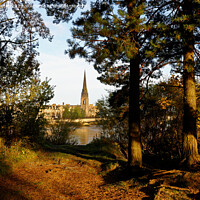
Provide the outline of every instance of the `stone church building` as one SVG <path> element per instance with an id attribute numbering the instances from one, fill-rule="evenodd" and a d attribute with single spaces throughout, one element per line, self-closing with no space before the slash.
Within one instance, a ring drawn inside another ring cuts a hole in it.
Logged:
<path id="1" fill-rule="evenodd" d="M 44 114 L 45 112 L 45 117 L 48 119 L 57 119 L 62 118 L 63 113 L 66 107 L 70 110 L 76 108 L 74 107 L 79 107 L 83 109 L 85 111 L 86 115 L 87 118 L 91 118 L 95 117 L 98 110 L 97 111 L 97 107 L 92 104 L 89 104 L 89 97 L 87 88 L 86 77 L 86 73 L 84 72 L 83 86 L 81 94 L 81 98 L 80 105 L 72 105 L 68 104 L 56 105 L 57 104 L 47 105 L 46 107 L 43 111 Z"/>

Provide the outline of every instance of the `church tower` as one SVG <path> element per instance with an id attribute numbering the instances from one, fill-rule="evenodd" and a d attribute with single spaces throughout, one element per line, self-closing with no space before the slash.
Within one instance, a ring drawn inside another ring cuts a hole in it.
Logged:
<path id="1" fill-rule="evenodd" d="M 86 81 L 86 74 L 84 71 L 83 89 L 82 88 L 81 99 L 81 108 L 85 111 L 86 115 L 86 117 L 88 116 L 89 112 L 89 101 L 87 88 Z"/>

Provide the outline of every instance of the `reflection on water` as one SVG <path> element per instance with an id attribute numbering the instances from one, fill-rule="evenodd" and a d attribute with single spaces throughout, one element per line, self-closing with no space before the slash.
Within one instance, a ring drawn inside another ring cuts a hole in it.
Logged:
<path id="1" fill-rule="evenodd" d="M 85 145 L 89 143 L 93 140 L 93 138 L 99 137 L 100 135 L 100 128 L 96 126 L 85 126 L 81 127 L 75 130 L 75 132 L 73 134 L 78 141 L 78 144 L 81 145 Z"/>

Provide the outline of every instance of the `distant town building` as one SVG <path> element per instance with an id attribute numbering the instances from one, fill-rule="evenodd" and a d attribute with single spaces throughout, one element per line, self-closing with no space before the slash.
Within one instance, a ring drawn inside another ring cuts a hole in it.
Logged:
<path id="1" fill-rule="evenodd" d="M 72 105 L 68 104 L 56 105 L 57 104 L 47 105 L 46 107 L 43 111 L 44 114 L 47 119 L 58 119 L 62 118 L 63 114 L 64 111 L 66 107 L 70 110 L 76 108 L 74 107 L 79 107 L 83 109 L 85 111 L 86 115 L 86 117 L 95 117 L 98 110 L 97 111 L 97 107 L 92 104 L 89 104 L 89 97 L 87 89 L 86 78 L 86 72 L 84 72 L 83 86 L 81 94 L 81 100 L 80 105 Z"/>

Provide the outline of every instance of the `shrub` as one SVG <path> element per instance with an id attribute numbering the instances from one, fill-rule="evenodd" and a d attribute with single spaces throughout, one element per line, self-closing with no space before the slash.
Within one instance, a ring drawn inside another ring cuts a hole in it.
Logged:
<path id="1" fill-rule="evenodd" d="M 55 123 L 49 125 L 49 132 L 47 136 L 46 135 L 46 140 L 54 144 L 58 145 L 69 144 L 74 145 L 78 143 L 76 139 L 71 135 L 75 130 L 76 128 L 80 126 L 80 124 L 72 122 L 68 122 L 60 119 L 60 120 L 55 121 Z"/>

